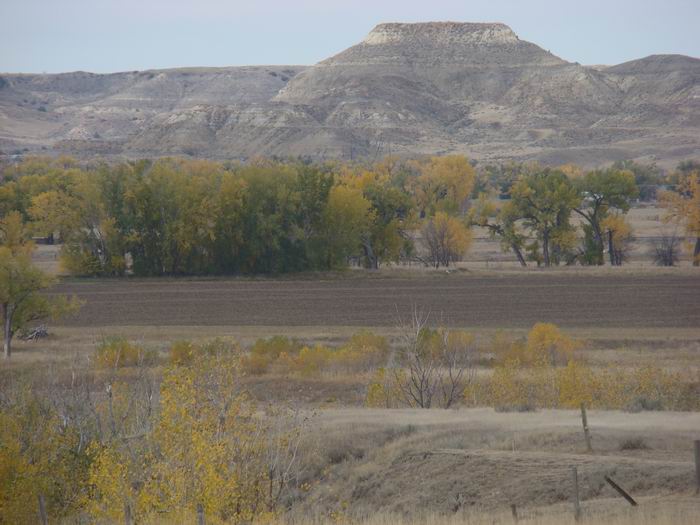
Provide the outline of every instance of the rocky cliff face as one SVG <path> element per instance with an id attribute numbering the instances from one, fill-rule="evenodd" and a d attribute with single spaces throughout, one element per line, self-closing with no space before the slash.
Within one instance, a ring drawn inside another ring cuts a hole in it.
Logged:
<path id="1" fill-rule="evenodd" d="M 311 67 L 262 67 L 154 71 L 99 75 L 80 73 L 61 75 L 3 75 L 0 84 L 0 149 L 48 147 L 80 154 L 95 152 L 131 155 L 190 154 L 221 158 L 260 155 L 305 155 L 317 158 L 460 152 L 484 161 L 538 159 L 549 163 L 570 162 L 595 165 L 621 158 L 643 158 L 671 164 L 679 159 L 700 156 L 700 60 L 678 56 L 655 56 L 616 66 L 589 68 L 565 61 L 531 43 L 520 40 L 510 28 L 502 24 L 439 23 L 380 24 L 362 42 Z"/>

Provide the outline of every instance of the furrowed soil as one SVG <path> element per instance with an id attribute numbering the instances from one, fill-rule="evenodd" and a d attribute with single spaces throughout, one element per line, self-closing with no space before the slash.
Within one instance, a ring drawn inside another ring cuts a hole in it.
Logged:
<path id="1" fill-rule="evenodd" d="M 568 328 L 694 328 L 700 326 L 700 274 L 561 274 L 533 272 L 496 275 L 418 274 L 408 277 L 355 276 L 326 279 L 234 279 L 222 280 L 155 279 L 67 280 L 55 287 L 51 293 L 75 294 L 86 302 L 80 313 L 60 323 L 73 327 L 102 326 L 358 326 L 370 327 L 395 326 L 398 318 L 407 318 L 414 307 L 431 315 L 432 321 L 451 326 L 507 328 L 526 328 L 537 322 L 551 322 Z"/>

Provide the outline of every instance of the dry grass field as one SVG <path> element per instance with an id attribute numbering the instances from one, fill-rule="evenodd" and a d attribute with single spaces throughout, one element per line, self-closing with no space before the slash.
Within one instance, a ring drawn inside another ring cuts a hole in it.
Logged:
<path id="1" fill-rule="evenodd" d="M 663 232 L 654 209 L 634 208 L 634 220 L 646 240 L 638 242 L 631 264 L 620 268 L 586 268 L 520 269 L 498 254 L 498 244 L 477 236 L 472 255 L 459 268 L 446 272 L 417 267 L 259 278 L 64 279 L 50 293 L 78 295 L 85 303 L 79 314 L 50 325 L 50 337 L 33 342 L 16 340 L 12 361 L 0 366 L 0 380 L 18 373 L 56 373 L 69 377 L 72 370 L 89 370 L 96 346 L 106 337 L 120 336 L 158 354 L 158 374 L 174 341 L 204 342 L 218 337 L 248 348 L 258 339 L 282 334 L 308 344 L 337 348 L 364 327 L 396 344 L 398 319 L 407 317 L 414 307 L 430 313 L 432 323 L 467 329 L 485 346 L 498 332 L 522 338 L 536 322 L 553 322 L 580 343 L 575 354 L 595 371 L 613 365 L 619 367 L 659 366 L 670 371 L 700 371 L 700 273 L 691 267 L 663 269 L 649 265 L 645 242 Z M 586 453 L 578 411 L 497 412 L 491 408 L 432 410 L 363 408 L 371 373 L 325 371 L 313 376 L 272 373 L 242 378 L 243 386 L 258 402 L 293 405 L 311 416 L 303 448 L 303 490 L 294 495 L 294 507 L 280 518 L 279 525 L 354 523 L 361 525 L 486 525 L 514 523 L 510 505 L 516 505 L 519 522 L 535 525 L 573 524 L 571 466 L 578 468 L 584 522 L 593 525 L 700 524 L 700 499 L 694 495 L 693 440 L 700 439 L 700 413 L 588 411 L 594 452 Z M 603 476 L 610 475 L 640 502 L 633 509 L 604 482 Z M 41 246 L 35 259 L 43 268 L 58 271 L 55 248 Z M 98 391 L 103 388 L 97 379 L 92 386 Z"/>
<path id="2" fill-rule="evenodd" d="M 314 484 L 294 517 L 301 523 L 315 523 L 308 517 L 328 515 L 364 517 L 367 523 L 512 523 L 509 507 L 515 503 L 520 519 L 527 523 L 572 523 L 572 466 L 577 466 L 585 522 L 600 523 L 669 523 L 697 523 L 700 518 L 700 498 L 693 499 L 694 475 L 692 440 L 698 437 L 700 414 L 664 413 L 631 414 L 612 411 L 590 411 L 589 418 L 593 439 L 593 453 L 586 452 L 577 411 L 545 410 L 534 413 L 497 413 L 490 409 L 438 410 L 328 409 L 317 415 L 317 468 L 323 470 L 323 482 Z M 627 515 L 630 506 L 603 480 L 607 474 L 641 502 L 634 515 Z M 379 518 L 383 513 L 394 518 Z"/>

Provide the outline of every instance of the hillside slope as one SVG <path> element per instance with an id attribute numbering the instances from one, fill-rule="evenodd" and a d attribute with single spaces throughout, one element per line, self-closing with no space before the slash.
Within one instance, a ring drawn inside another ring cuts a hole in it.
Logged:
<path id="1" fill-rule="evenodd" d="M 587 67 L 566 61 L 519 37 L 505 24 L 440 23 L 380 24 L 360 43 L 313 66 L 270 66 L 166 70 L 96 75 L 82 72 L 57 75 L 3 75 L 0 79 L 0 149 L 5 151 L 50 149 L 84 155 L 99 153 L 131 156 L 187 154 L 217 158 L 244 158 L 256 155 L 301 155 L 319 158 L 460 152 L 481 160 L 536 159 L 550 163 L 575 162 L 590 166 L 622 158 L 641 158 L 671 165 L 681 158 L 700 158 L 700 59 L 675 55 L 657 55 L 610 67 Z"/>

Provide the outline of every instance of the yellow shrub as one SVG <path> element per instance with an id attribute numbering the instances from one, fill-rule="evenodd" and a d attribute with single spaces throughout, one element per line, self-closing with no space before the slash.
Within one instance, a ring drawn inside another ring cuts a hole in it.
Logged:
<path id="1" fill-rule="evenodd" d="M 267 339 L 258 339 L 251 348 L 248 356 L 242 359 L 243 368 L 248 373 L 255 375 L 261 375 L 268 372 L 272 364 L 279 360 L 282 355 L 291 356 L 296 356 L 303 346 L 297 341 L 283 336 L 275 336 Z"/>
<path id="2" fill-rule="evenodd" d="M 335 351 L 331 356 L 330 366 L 344 369 L 347 371 L 359 371 L 368 370 L 383 365 L 386 361 L 389 350 L 389 344 L 385 337 L 376 335 L 369 331 L 362 331 L 353 335 L 347 344 Z"/>
<path id="3" fill-rule="evenodd" d="M 210 356 L 225 355 L 233 357 L 237 357 L 235 353 L 238 348 L 236 344 L 229 343 L 221 339 L 217 338 L 202 344 L 197 344 L 184 340 L 175 342 L 171 345 L 169 353 L 170 363 L 174 365 L 186 366 L 193 364 L 197 361 Z"/>
<path id="4" fill-rule="evenodd" d="M 313 375 L 319 373 L 326 365 L 330 360 L 333 352 L 329 349 L 320 345 L 316 345 L 314 348 L 306 347 L 302 348 L 296 360 L 296 370 L 303 375 Z"/>
<path id="5" fill-rule="evenodd" d="M 582 403 L 589 407 L 593 404 L 596 395 L 600 390 L 600 385 L 590 368 L 584 364 L 573 360 L 570 360 L 566 367 L 557 371 L 557 378 L 559 390 L 559 406 L 567 408 L 578 408 Z"/>
<path id="6" fill-rule="evenodd" d="M 185 365 L 190 364 L 193 360 L 195 351 L 195 347 L 191 341 L 175 341 L 170 348 L 170 363 L 177 365 Z"/>
<path id="7" fill-rule="evenodd" d="M 540 363 L 548 363 L 552 365 L 565 364 L 572 358 L 576 345 L 574 341 L 563 333 L 556 325 L 549 323 L 537 323 L 532 328 L 528 334 L 527 341 L 521 361 L 524 365 L 534 365 Z"/>
<path id="8" fill-rule="evenodd" d="M 399 397 L 395 380 L 385 368 L 379 368 L 374 373 L 368 387 L 365 402 L 365 406 L 372 408 L 394 408 L 398 406 L 398 401 Z"/>
<path id="9" fill-rule="evenodd" d="M 154 352 L 145 350 L 141 347 L 133 344 L 122 338 L 110 338 L 102 341 L 97 347 L 95 351 L 95 365 L 99 368 L 114 368 L 134 366 L 144 363 L 151 363 L 155 361 L 156 355 Z"/>
<path id="10" fill-rule="evenodd" d="M 64 425 L 59 415 L 51 405 L 41 400 L 28 388 L 15 393 L 11 402 L 0 406 L 0 492 L 0 523 L 6 524 L 37 523 L 36 504 L 39 493 L 44 495 L 48 516 L 59 518 L 76 512 L 80 495 L 86 489 L 87 464 L 81 454 L 76 454 L 80 439 L 74 427 Z"/>

